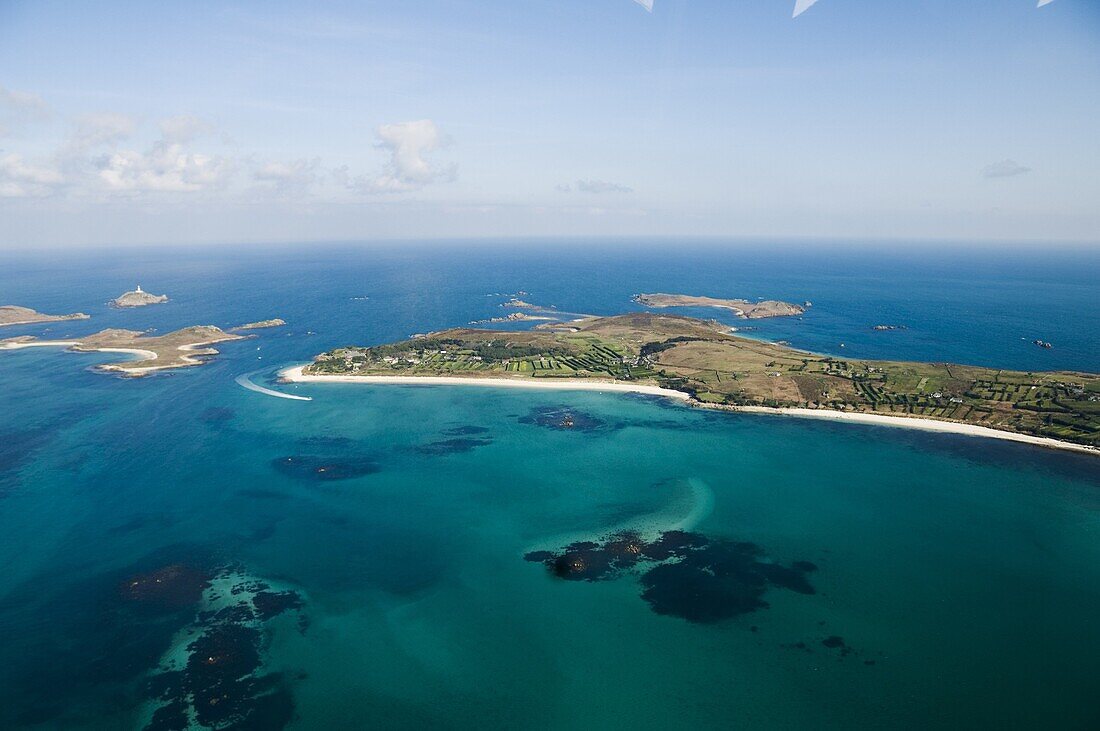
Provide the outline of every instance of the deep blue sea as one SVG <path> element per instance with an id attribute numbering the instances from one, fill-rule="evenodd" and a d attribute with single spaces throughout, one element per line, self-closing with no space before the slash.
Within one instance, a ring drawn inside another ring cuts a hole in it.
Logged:
<path id="1" fill-rule="evenodd" d="M 115 356 L 36 348 L 0 354 L 0 728 L 512 729 L 1099 728 L 1100 716 L 1100 459 L 990 440 L 877 427 L 701 411 L 633 395 L 351 384 L 277 385 L 273 373 L 337 345 L 379 343 L 499 315 L 510 295 L 572 313 L 611 314 L 637 309 L 632 294 L 656 291 L 814 303 L 803 317 L 743 322 L 714 310 L 679 310 L 749 328 L 743 334 L 848 357 L 959 362 L 1027 370 L 1100 370 L 1100 251 L 730 242 L 516 240 L 505 242 L 74 251 L 0 255 L 0 301 L 52 313 L 87 312 L 92 320 L 0 328 L 0 335 L 60 338 L 115 327 L 163 332 L 193 324 L 233 325 L 279 316 L 289 324 L 217 347 L 221 354 L 204 366 L 133 380 L 94 371 Z M 129 311 L 105 303 L 136 284 L 171 297 L 168 303 Z M 314 400 L 286 400 L 244 389 L 234 380 L 248 373 L 254 382 Z M 562 562 L 580 559 L 590 581 L 563 579 Z M 562 413 L 575 415 L 579 429 L 556 429 Z"/>

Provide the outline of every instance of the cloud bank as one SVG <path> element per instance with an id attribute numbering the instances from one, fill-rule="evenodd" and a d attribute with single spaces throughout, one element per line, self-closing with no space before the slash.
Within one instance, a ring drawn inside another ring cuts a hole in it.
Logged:
<path id="1" fill-rule="evenodd" d="M 555 187 L 558 191 L 567 193 L 575 191 L 585 193 L 595 194 L 616 193 L 633 193 L 633 188 L 622 184 L 595 179 L 579 179 L 573 184 L 562 184 Z"/>
<path id="2" fill-rule="evenodd" d="M 1011 159 L 1007 159 L 986 166 L 982 171 L 984 178 L 1004 178 L 1013 177 L 1029 173 L 1033 169 L 1022 165 Z"/>

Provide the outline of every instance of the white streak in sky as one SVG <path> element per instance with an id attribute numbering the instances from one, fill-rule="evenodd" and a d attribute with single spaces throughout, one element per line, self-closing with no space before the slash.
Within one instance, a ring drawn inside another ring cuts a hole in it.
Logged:
<path id="1" fill-rule="evenodd" d="M 793 11 L 792 18 L 797 17 L 807 10 L 818 1 L 816 0 L 797 0 Z"/>
<path id="2" fill-rule="evenodd" d="M 796 0 L 795 6 L 793 11 L 792 18 L 796 18 L 815 4 L 818 0 Z M 633 0 L 638 4 L 644 7 L 647 11 L 652 12 L 654 3 L 654 0 Z M 1042 7 L 1053 2 L 1055 0 L 1038 0 L 1037 7 Z"/>

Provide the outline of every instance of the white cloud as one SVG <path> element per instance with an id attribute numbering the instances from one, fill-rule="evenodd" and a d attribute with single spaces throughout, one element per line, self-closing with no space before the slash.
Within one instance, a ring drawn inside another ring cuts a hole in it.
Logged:
<path id="1" fill-rule="evenodd" d="M 57 186 L 64 182 L 64 176 L 55 168 L 26 163 L 19 154 L 11 153 L 0 157 L 0 197 L 41 197 L 51 194 Z"/>
<path id="2" fill-rule="evenodd" d="M 102 146 L 112 146 L 127 139 L 133 135 L 136 126 L 134 120 L 126 115 L 110 113 L 85 114 L 77 118 L 75 128 L 62 154 L 67 157 L 75 157 Z"/>
<path id="3" fill-rule="evenodd" d="M 119 148 L 120 144 L 134 135 L 136 127 L 134 120 L 126 115 L 102 113 L 79 117 L 77 128 L 61 155 L 68 168 L 79 175 L 85 192 L 131 193 L 194 192 L 223 186 L 235 172 L 236 166 L 229 158 L 190 151 L 189 145 L 198 135 L 210 129 L 208 124 L 192 116 L 182 115 L 163 119 L 158 124 L 162 136 L 145 152 Z M 105 153 L 96 155 L 96 150 L 105 147 L 109 148 Z"/>
<path id="4" fill-rule="evenodd" d="M 982 172 L 983 176 L 987 178 L 1000 178 L 1013 177 L 1025 174 L 1031 172 L 1031 168 L 1022 165 L 1011 159 L 1007 159 L 986 166 Z"/>
<path id="5" fill-rule="evenodd" d="M 203 134 L 208 132 L 213 128 L 210 124 L 194 116 L 188 115 L 178 115 L 161 120 L 159 125 L 163 139 L 169 143 L 187 144 Z"/>
<path id="6" fill-rule="evenodd" d="M 0 137 L 8 134 L 12 129 L 32 121 L 43 119 L 49 116 L 49 107 L 41 97 L 30 93 L 10 90 L 0 85 Z"/>
<path id="7" fill-rule="evenodd" d="M 223 186 L 235 172 L 235 166 L 232 161 L 224 157 L 188 152 L 183 145 L 160 140 L 149 152 L 141 153 L 130 150 L 123 150 L 112 153 L 98 161 L 98 178 L 109 191 L 148 192 L 194 192 Z"/>
<path id="8" fill-rule="evenodd" d="M 268 183 L 273 190 L 280 193 L 303 193 L 317 180 L 317 172 L 320 167 L 320 160 L 315 158 L 311 160 L 301 159 L 285 162 L 270 162 L 262 165 L 254 171 L 253 178 L 262 183 Z"/>
<path id="9" fill-rule="evenodd" d="M 581 179 L 576 181 L 574 186 L 567 184 L 557 186 L 557 190 L 564 192 L 570 192 L 574 189 L 579 192 L 595 194 L 614 193 L 633 193 L 633 188 L 621 184 L 595 179 Z"/>
<path id="10" fill-rule="evenodd" d="M 444 138 L 436 124 L 431 119 L 380 125 L 376 131 L 379 141 L 377 146 L 388 151 L 391 156 L 382 175 L 371 180 L 359 179 L 354 182 L 355 187 L 370 193 L 396 193 L 412 191 L 437 181 L 454 177 L 455 168 L 441 169 L 432 165 L 425 156 L 444 145 Z"/>

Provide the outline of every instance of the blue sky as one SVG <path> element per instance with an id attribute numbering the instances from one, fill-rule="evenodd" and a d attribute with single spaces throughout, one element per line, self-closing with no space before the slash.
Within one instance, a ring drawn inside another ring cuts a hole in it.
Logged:
<path id="1" fill-rule="evenodd" d="M 941 0 L 884 2 L 824 0 L 793 20 L 793 0 L 656 0 L 652 14 L 630 0 L 434 0 L 338 3 L 63 3 L 0 1 L 0 248 L 62 245 L 558 235 L 630 235 L 1071 241 L 1100 242 L 1100 6 L 1091 0 L 1058 0 L 1038 10 L 1032 0 Z"/>

